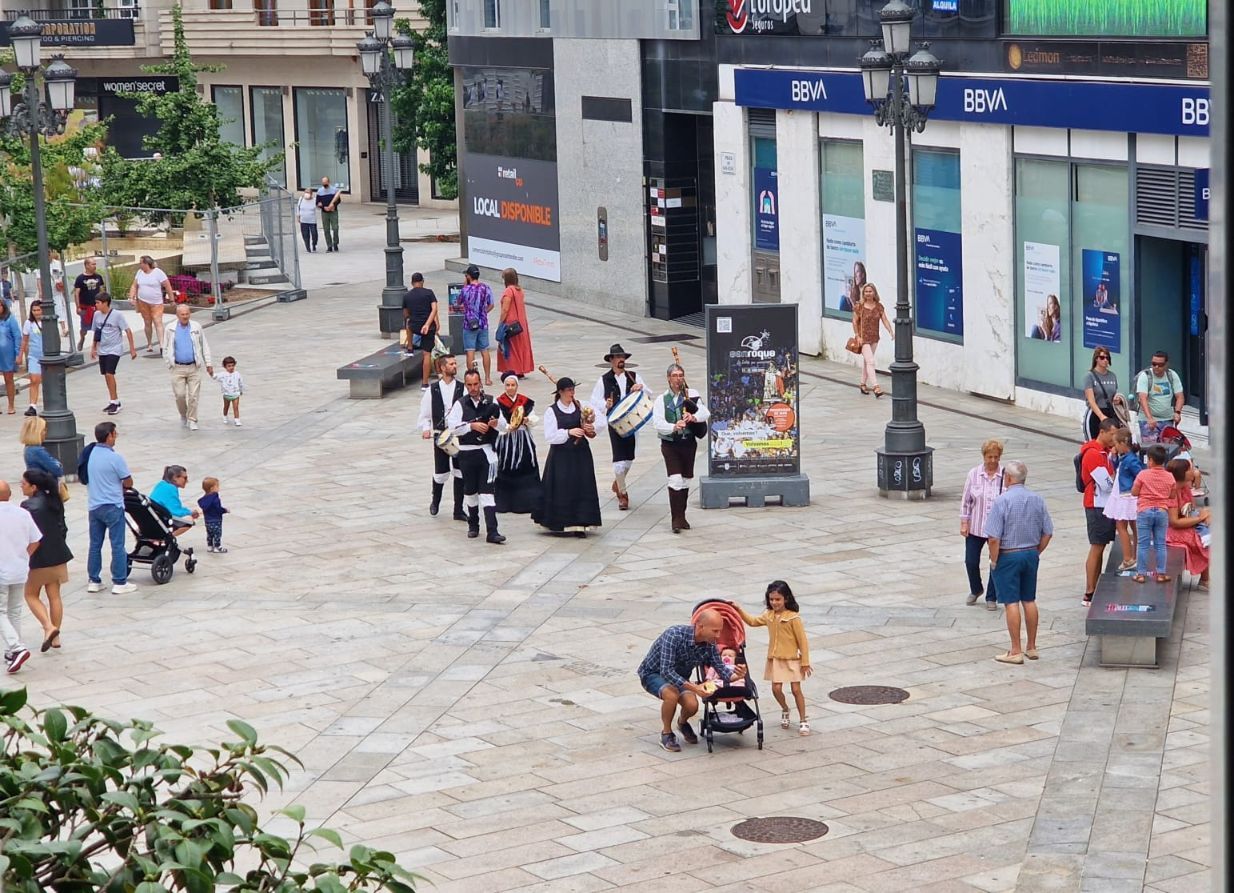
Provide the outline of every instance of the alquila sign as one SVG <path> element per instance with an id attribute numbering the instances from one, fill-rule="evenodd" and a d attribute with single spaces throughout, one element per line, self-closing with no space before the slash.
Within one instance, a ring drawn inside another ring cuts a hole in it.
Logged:
<path id="1" fill-rule="evenodd" d="M 795 34 L 800 33 L 798 20 L 799 16 L 812 17 L 814 0 L 719 0 L 724 24 L 721 29 L 733 34 Z"/>

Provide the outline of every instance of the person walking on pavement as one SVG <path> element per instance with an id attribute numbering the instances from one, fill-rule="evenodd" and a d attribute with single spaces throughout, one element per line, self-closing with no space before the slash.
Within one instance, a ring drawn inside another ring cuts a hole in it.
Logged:
<path id="1" fill-rule="evenodd" d="M 986 543 L 985 524 L 993 504 L 1006 487 L 1001 462 L 1004 447 L 1000 441 L 991 439 L 982 444 L 981 451 L 983 462 L 969 471 L 962 494 L 960 520 L 960 533 L 965 539 L 965 563 L 969 581 L 969 594 L 966 600 L 968 606 L 974 605 L 984 592 L 987 611 L 996 611 L 996 586 L 991 572 L 988 588 L 982 586 L 980 567 L 981 552 Z"/>
<path id="2" fill-rule="evenodd" d="M 626 362 L 631 356 L 618 344 L 613 344 L 603 359 L 610 364 L 610 370 L 598 379 L 591 395 L 591 405 L 606 415 L 630 393 L 644 390 L 646 386 L 640 374 L 626 370 Z M 611 446 L 614 480 L 611 488 L 618 500 L 619 509 L 625 511 L 630 507 L 626 479 L 635 457 L 637 434 L 622 438 L 609 426 L 608 432 Z"/>
<path id="3" fill-rule="evenodd" d="M 667 368 L 668 388 L 661 397 L 654 401 L 653 424 L 661 442 L 661 451 L 666 469 L 672 533 L 676 534 L 692 528 L 686 519 L 690 483 L 693 479 L 697 442 L 696 432 L 689 427 L 696 423 L 707 424 L 710 414 L 698 392 L 686 387 L 684 369 L 675 363 Z"/>
<path id="4" fill-rule="evenodd" d="M 480 269 L 472 263 L 464 272 L 465 282 L 459 300 L 463 313 L 463 340 L 466 353 L 466 369 L 475 368 L 475 352 L 480 352 L 484 370 L 484 384 L 492 387 L 490 342 L 488 323 L 488 316 L 494 306 L 493 295 L 488 285 L 480 281 Z"/>
<path id="5" fill-rule="evenodd" d="M 63 506 L 56 478 L 39 470 L 28 468 L 23 475 L 20 489 L 26 498 L 20 506 L 29 512 L 43 537 L 28 561 L 30 569 L 24 592 L 27 605 L 42 627 L 44 636 L 40 651 L 44 652 L 60 646 L 59 639 L 63 621 L 63 606 L 60 587 L 69 580 L 68 564 L 74 557 L 66 542 L 67 532 Z M 47 605 L 43 604 L 39 595 L 46 591 Z"/>
<path id="6" fill-rule="evenodd" d="M 453 354 L 437 359 L 438 379 L 430 389 L 423 391 L 418 421 L 424 440 L 434 440 L 434 436 L 446 430 L 448 413 L 458 401 L 462 400 L 464 391 L 462 382 L 456 381 L 457 363 Z M 431 502 L 429 509 L 430 515 L 437 516 L 445 483 L 453 477 L 454 520 L 469 520 L 463 510 L 464 486 L 456 455 L 452 457 L 433 442 L 434 468 Z"/>
<path id="7" fill-rule="evenodd" d="M 535 368 L 529 324 L 527 317 L 524 292 L 519 284 L 517 272 L 512 268 L 506 268 L 502 274 L 506 287 L 500 299 L 499 329 L 504 336 L 504 341 L 499 341 L 498 360 L 498 370 L 503 380 L 507 373 L 513 373 L 521 377 L 531 373 Z"/>
<path id="8" fill-rule="evenodd" d="M 98 294 L 96 310 L 92 323 L 92 339 L 91 358 L 98 360 L 100 373 L 104 377 L 110 401 L 103 411 L 110 415 L 118 413 L 122 407 L 118 394 L 116 374 L 120 357 L 124 351 L 123 340 L 126 334 L 131 358 L 135 360 L 137 356 L 134 336 L 123 313 L 114 309 L 111 296 L 105 291 Z"/>
<path id="9" fill-rule="evenodd" d="M 1036 585 L 1040 557 L 1053 536 L 1053 524 L 1043 498 L 1026 487 L 1027 469 L 1023 462 L 1009 460 L 1002 471 L 1007 486 L 994 503 L 985 527 L 998 602 L 1004 606 L 1011 644 L 1010 651 L 995 658 L 1000 663 L 1022 664 L 1025 658 L 1038 660 L 1036 641 L 1039 619 L 1036 601 Z M 1026 645 L 1021 651 L 1021 612 L 1026 626 Z"/>
<path id="10" fill-rule="evenodd" d="M 316 204 L 321 210 L 322 226 L 327 247 L 327 252 L 337 252 L 339 248 L 339 219 L 338 206 L 341 201 L 341 192 L 337 186 L 332 186 L 328 177 L 322 177 L 321 188 L 316 191 Z"/>
<path id="11" fill-rule="evenodd" d="M 167 276 L 157 265 L 151 256 L 143 255 L 129 292 L 129 299 L 134 302 L 142 318 L 147 342 L 145 351 L 148 356 L 156 353 L 155 341 L 162 329 L 162 321 L 164 298 L 174 305 L 175 296 Z"/>
<path id="12" fill-rule="evenodd" d="M 30 416 L 37 416 L 37 406 L 40 396 L 42 378 L 41 367 L 43 355 L 43 305 L 41 301 L 31 303 L 28 320 L 22 327 L 23 336 L 17 360 L 17 365 L 26 364 L 28 375 L 28 390 L 29 405 L 25 415 Z"/>
<path id="13" fill-rule="evenodd" d="M 89 542 L 87 565 L 88 581 L 87 592 L 101 592 L 102 550 L 104 535 L 109 539 L 111 548 L 111 562 L 112 594 L 134 593 L 138 588 L 128 581 L 129 566 L 125 545 L 125 530 L 124 491 L 134 485 L 131 473 L 123 457 L 114 450 L 117 437 L 117 428 L 114 422 L 102 422 L 95 426 L 95 443 L 88 446 L 89 455 L 84 458 L 88 493 Z"/>
<path id="14" fill-rule="evenodd" d="M 1113 542 L 1116 535 L 1116 522 L 1104 514 L 1105 499 L 1098 496 L 1098 491 L 1102 490 L 1102 497 L 1108 492 L 1099 487 L 1099 482 L 1113 481 L 1108 470 L 1108 456 L 1120 424 L 1115 418 L 1107 418 L 1099 423 L 1097 436 L 1083 445 L 1080 450 L 1080 482 L 1084 486 L 1083 499 L 1089 548 L 1085 569 L 1085 587 L 1082 605 L 1090 606 L 1100 575 L 1106 546 Z"/>
<path id="15" fill-rule="evenodd" d="M 895 334 L 876 287 L 871 283 L 866 283 L 861 290 L 860 301 L 853 309 L 852 321 L 854 333 L 860 342 L 860 351 L 863 363 L 860 389 L 863 394 L 873 393 L 877 397 L 884 395 L 877 381 L 875 357 L 880 338 L 879 325 L 884 326 L 889 334 Z"/>
<path id="16" fill-rule="evenodd" d="M 1141 415 L 1140 422 L 1140 442 L 1143 446 L 1158 442 L 1160 429 L 1170 418 L 1175 426 L 1180 424 L 1185 395 L 1180 376 L 1168 366 L 1168 354 L 1160 349 L 1152 355 L 1149 368 L 1140 372 L 1136 380 L 1135 389 Z"/>
<path id="17" fill-rule="evenodd" d="M 83 273 L 79 274 L 74 283 L 73 293 L 80 320 L 80 332 L 77 347 L 78 352 L 83 349 L 86 336 L 90 331 L 97 304 L 97 298 L 103 287 L 103 280 L 97 269 L 97 260 L 93 257 L 87 257 L 83 265 Z"/>
<path id="18" fill-rule="evenodd" d="M 483 509 L 488 543 L 501 545 L 506 539 L 499 533 L 494 495 L 494 484 L 497 468 L 497 456 L 494 447 L 499 433 L 503 433 L 508 426 L 496 403 L 482 391 L 479 372 L 469 368 L 464 375 L 465 397 L 450 408 L 446 425 L 458 440 L 459 448 L 458 461 L 464 488 L 464 501 L 468 518 L 468 538 L 476 538 L 479 534 L 479 515 Z"/>
<path id="19" fill-rule="evenodd" d="M 0 374 L 3 378 L 8 414 L 15 414 L 17 358 L 21 350 L 22 342 L 21 324 L 8 301 L 0 300 Z"/>
<path id="20" fill-rule="evenodd" d="M 418 349 L 422 352 L 422 377 L 421 390 L 427 390 L 430 386 L 432 353 L 438 329 L 439 311 L 436 295 L 431 289 L 426 288 L 423 274 L 415 271 L 411 278 L 411 288 L 405 293 L 402 301 L 404 322 L 407 332 L 406 350 L 411 353 Z"/>
<path id="21" fill-rule="evenodd" d="M 11 503 L 11 488 L 7 482 L 0 480 L 0 588 L 5 594 L 5 604 L 0 606 L 0 636 L 4 641 L 4 657 L 8 674 L 16 673 L 31 655 L 21 638 L 21 614 L 25 603 L 24 597 L 31 556 L 35 553 L 42 538 L 42 534 L 32 516 L 25 509 Z"/>
<path id="22" fill-rule="evenodd" d="M 164 332 L 162 351 L 171 374 L 173 390 L 182 425 L 192 430 L 198 430 L 198 408 L 201 386 L 201 369 L 205 369 L 208 376 L 213 377 L 214 373 L 208 343 L 200 324 L 191 319 L 191 308 L 186 304 L 179 304 L 176 309 L 176 320 L 168 324 Z"/>
<path id="23" fill-rule="evenodd" d="M 297 203 L 297 217 L 306 251 L 315 252 L 318 242 L 317 209 L 317 202 L 312 188 L 306 188 L 302 196 Z"/>

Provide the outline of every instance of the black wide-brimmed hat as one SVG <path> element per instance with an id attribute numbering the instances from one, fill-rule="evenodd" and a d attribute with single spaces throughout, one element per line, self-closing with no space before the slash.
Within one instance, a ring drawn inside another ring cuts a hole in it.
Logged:
<path id="1" fill-rule="evenodd" d="M 557 393 L 570 389 L 575 389 L 576 385 L 573 379 L 564 376 L 557 379 L 555 386 Z"/>
<path id="2" fill-rule="evenodd" d="M 606 362 L 611 362 L 612 359 L 619 356 L 628 360 L 632 355 L 625 351 L 619 343 L 615 343 L 610 348 L 610 352 L 603 357 Z"/>

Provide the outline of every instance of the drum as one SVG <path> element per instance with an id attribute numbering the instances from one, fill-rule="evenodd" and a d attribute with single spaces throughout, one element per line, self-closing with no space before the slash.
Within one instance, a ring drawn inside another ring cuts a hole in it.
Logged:
<path id="1" fill-rule="evenodd" d="M 631 392 L 613 407 L 607 418 L 609 427 L 619 436 L 625 438 L 634 436 L 639 429 L 652 420 L 653 414 L 653 402 L 646 389 Z"/>
<path id="2" fill-rule="evenodd" d="M 449 456 L 453 457 L 459 453 L 459 448 L 456 436 L 450 431 L 444 430 L 436 433 L 434 437 L 434 445 L 443 452 Z"/>

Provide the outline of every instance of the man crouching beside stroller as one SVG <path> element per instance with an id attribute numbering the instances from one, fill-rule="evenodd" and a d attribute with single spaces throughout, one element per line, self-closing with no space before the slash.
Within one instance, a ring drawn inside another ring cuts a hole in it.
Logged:
<path id="1" fill-rule="evenodd" d="M 669 627 L 655 641 L 637 670 L 643 688 L 661 700 L 662 731 L 660 745 L 667 751 L 679 753 L 681 749 L 672 728 L 674 714 L 680 704 L 679 730 L 688 744 L 698 744 L 698 739 L 688 720 L 699 710 L 699 698 L 708 696 L 702 685 L 689 681 L 688 677 L 697 665 L 707 664 L 726 681 L 743 679 L 746 673 L 746 666 L 731 666 L 723 663 L 715 644 L 723 632 L 723 618 L 716 611 L 704 610 L 699 613 L 693 625 L 682 624 Z"/>

